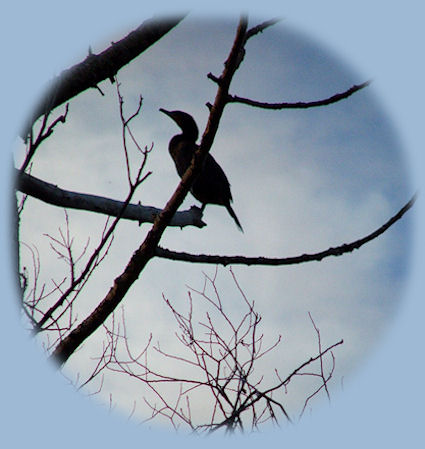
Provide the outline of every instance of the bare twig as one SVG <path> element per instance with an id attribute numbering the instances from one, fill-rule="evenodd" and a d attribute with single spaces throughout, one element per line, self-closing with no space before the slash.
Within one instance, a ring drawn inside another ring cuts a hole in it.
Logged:
<path id="1" fill-rule="evenodd" d="M 122 144 L 124 152 L 126 164 L 127 176 L 128 181 L 130 188 L 133 186 L 129 157 L 127 142 L 127 133 L 129 134 L 132 140 L 139 152 L 145 156 L 143 162 L 139 168 L 139 172 L 135 180 L 139 183 L 143 182 L 143 180 L 140 180 L 140 174 L 144 167 L 147 159 L 146 157 L 153 148 L 153 143 L 149 149 L 146 145 L 143 150 L 133 135 L 129 126 L 131 121 L 138 116 L 141 110 L 143 102 L 142 96 L 139 97 L 139 102 L 137 107 L 134 113 L 127 118 L 125 118 L 124 113 L 124 100 L 122 95 L 120 91 L 120 84 L 116 76 L 114 77 L 116 88 L 119 105 L 120 118 L 122 125 Z"/>
<path id="2" fill-rule="evenodd" d="M 37 136 L 34 142 L 33 139 L 33 132 L 32 127 L 29 137 L 29 141 L 27 145 L 27 153 L 24 161 L 20 168 L 19 175 L 24 173 L 36 151 L 43 141 L 47 139 L 53 132 L 56 126 L 60 123 L 65 123 L 68 113 L 69 108 L 69 104 L 66 104 L 65 113 L 56 118 L 51 124 L 47 126 L 47 124 L 50 112 L 45 113 Z"/>
<path id="3" fill-rule="evenodd" d="M 118 97 L 120 106 L 120 115 L 122 123 L 123 135 L 123 149 L 127 163 L 127 175 L 129 183 L 129 191 L 127 196 L 111 225 L 103 231 L 101 239 L 97 247 L 91 255 L 85 267 L 77 278 L 75 277 L 74 270 L 75 263 L 72 257 L 71 247 L 72 243 L 69 237 L 69 227 L 67 233 L 67 238 L 62 237 L 62 246 L 68 249 L 69 264 L 71 268 L 71 281 L 69 286 L 56 302 L 50 307 L 39 322 L 36 328 L 36 333 L 44 330 L 43 326 L 51 319 L 54 312 L 63 305 L 68 296 L 76 290 L 81 284 L 85 282 L 103 258 L 99 257 L 101 252 L 106 246 L 106 254 L 109 249 L 108 242 L 110 242 L 113 234 L 122 216 L 130 202 L 136 190 L 141 184 L 150 174 L 150 171 L 143 176 L 143 171 L 145 167 L 148 156 L 152 148 L 148 149 L 146 148 L 140 152 L 142 157 L 135 179 L 132 181 L 130 170 L 128 163 L 128 151 L 126 137 L 126 131 L 131 120 L 137 116 L 140 112 L 142 104 L 140 100 L 139 106 L 134 114 L 127 119 L 124 117 L 123 108 L 124 101 L 121 95 L 118 86 L 117 88 Z M 139 144 L 136 149 L 140 149 Z"/>
<path id="4" fill-rule="evenodd" d="M 243 431 L 250 420 L 252 429 L 256 429 L 265 422 L 270 421 L 279 426 L 280 414 L 291 423 L 291 418 L 282 401 L 273 396 L 274 392 L 287 388 L 294 376 L 313 376 L 321 379 L 321 386 L 307 396 L 306 403 L 324 388 L 329 393 L 327 385 L 333 374 L 333 369 L 326 375 L 322 361 L 323 357 L 342 341 L 323 350 L 319 331 L 313 320 L 312 322 L 318 336 L 319 346 L 318 355 L 307 360 L 283 380 L 276 371 L 278 382 L 266 389 L 262 388 L 263 376 L 258 376 L 255 371 L 259 359 L 274 350 L 281 341 L 280 337 L 272 344 L 262 348 L 263 334 L 258 333 L 261 318 L 254 309 L 254 303 L 248 300 L 232 271 L 231 274 L 246 312 L 241 311 L 237 319 L 231 317 L 225 309 L 216 284 L 217 272 L 211 277 L 204 275 L 204 287 L 198 291 L 189 287 L 188 298 L 189 305 L 187 313 L 181 313 L 164 297 L 165 304 L 169 307 L 178 325 L 179 331 L 175 334 L 178 340 L 189 355 L 175 354 L 162 349 L 158 343 L 153 349 L 166 360 L 172 360 L 175 367 L 178 365 L 190 367 L 193 373 L 185 377 L 178 377 L 175 373 L 165 374 L 163 368 L 155 369 L 152 362 L 148 363 L 147 356 L 151 340 L 136 357 L 130 348 L 124 324 L 124 333 L 120 337 L 124 343 L 125 355 L 115 348 L 112 358 L 108 360 L 107 368 L 112 371 L 126 374 L 142 382 L 154 394 L 158 403 L 144 397 L 144 401 L 151 411 L 150 420 L 160 417 L 168 419 L 176 430 L 184 423 L 193 432 L 215 432 L 223 428 L 226 432 Z M 215 314 L 206 311 L 203 320 L 195 323 L 192 296 L 195 294 L 202 298 Z M 199 424 L 199 417 L 192 413 L 192 404 L 203 402 L 203 410 L 209 412 L 209 416 L 204 423 Z M 320 361 L 319 372 L 305 372 L 304 369 L 316 361 Z M 170 384 L 175 386 L 175 395 L 171 395 L 160 386 Z M 334 367 L 335 360 L 332 353 Z"/>
<path id="5" fill-rule="evenodd" d="M 246 41 L 252 37 L 259 33 L 262 33 L 265 29 L 270 27 L 278 23 L 283 20 L 280 18 L 274 18 L 269 20 L 265 21 L 258 25 L 251 28 L 251 29 L 247 30 L 245 37 L 245 41 Z"/>

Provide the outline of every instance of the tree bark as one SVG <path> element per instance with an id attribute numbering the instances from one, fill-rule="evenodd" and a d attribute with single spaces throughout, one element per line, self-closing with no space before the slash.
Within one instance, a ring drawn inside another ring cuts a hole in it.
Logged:
<path id="1" fill-rule="evenodd" d="M 21 173 L 15 169 L 16 173 L 16 189 L 23 193 L 51 205 L 65 208 L 90 211 L 115 217 L 119 216 L 124 219 L 138 221 L 139 224 L 146 223 L 153 223 L 156 217 L 162 210 L 151 206 L 146 206 L 138 204 L 128 204 L 123 212 L 124 202 L 95 195 L 75 192 L 62 189 L 57 186 L 39 179 L 31 175 L 25 173 Z M 201 228 L 207 224 L 202 221 L 202 212 L 200 208 L 193 206 L 188 210 L 175 213 L 170 222 L 169 226 L 183 227 L 188 226 L 195 226 Z"/>
<path id="2" fill-rule="evenodd" d="M 65 103 L 75 96 L 87 89 L 96 87 L 102 81 L 108 79 L 112 82 L 114 77 L 120 69 L 131 61 L 160 39 L 180 22 L 186 15 L 182 15 L 172 18 L 154 18 L 147 20 L 121 40 L 115 43 L 98 55 L 89 54 L 85 60 L 65 70 L 51 82 L 51 87 L 38 104 L 28 120 L 22 133 L 22 138 L 26 139 L 31 128 L 35 121 L 44 114 L 49 113 L 58 106 Z"/>

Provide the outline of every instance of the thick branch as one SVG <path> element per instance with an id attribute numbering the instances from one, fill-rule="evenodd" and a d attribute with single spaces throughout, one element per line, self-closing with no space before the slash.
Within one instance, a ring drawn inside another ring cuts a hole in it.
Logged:
<path id="1" fill-rule="evenodd" d="M 51 87 L 35 109 L 26 126 L 22 136 L 25 138 L 34 122 L 42 115 L 51 111 L 58 106 L 68 101 L 75 96 L 89 88 L 96 87 L 98 83 L 106 79 L 112 80 L 119 70 L 160 39 L 181 21 L 185 15 L 181 15 L 174 18 L 154 18 L 147 20 L 121 40 L 115 43 L 98 55 L 90 54 L 85 60 L 62 72 L 59 76 L 52 80 Z"/>
<path id="2" fill-rule="evenodd" d="M 362 238 L 347 244 L 343 244 L 337 247 L 332 247 L 321 252 L 290 257 L 280 258 L 254 257 L 238 256 L 207 255 L 201 254 L 197 255 L 183 252 L 177 252 L 159 247 L 156 250 L 155 255 L 158 257 L 173 260 L 196 263 L 220 264 L 225 266 L 230 264 L 257 265 L 265 265 L 272 266 L 297 264 L 314 261 L 319 261 L 327 257 L 334 256 L 340 256 L 358 249 L 365 244 L 373 240 L 382 234 L 403 216 L 413 205 L 416 199 L 415 194 L 410 201 L 404 206 L 382 226 L 366 236 Z"/>
<path id="3" fill-rule="evenodd" d="M 242 18 L 238 27 L 234 43 L 224 68 L 220 85 L 213 105 L 210 114 L 206 129 L 203 135 L 199 149 L 197 150 L 190 166 L 184 175 L 176 190 L 161 213 L 157 216 L 153 225 L 142 244 L 134 253 L 121 275 L 117 277 L 106 296 L 91 314 L 65 338 L 61 341 L 53 352 L 51 357 L 63 364 L 81 344 L 87 338 L 99 328 L 122 300 L 149 261 L 155 256 L 155 250 L 167 226 L 186 196 L 193 181 L 202 168 L 202 163 L 212 145 L 225 106 L 230 83 L 238 64 L 238 56 L 243 45 L 247 24 L 246 18 Z"/>
<path id="4" fill-rule="evenodd" d="M 124 219 L 137 221 L 140 223 L 153 223 L 156 217 L 161 211 L 161 209 L 149 206 L 143 206 L 139 204 L 129 204 L 122 213 L 123 202 L 99 196 L 63 190 L 55 185 L 51 184 L 25 173 L 20 173 L 16 169 L 17 177 L 16 189 L 21 192 L 49 204 L 65 208 L 84 210 L 103 214 L 116 217 L 120 215 Z M 202 212 L 198 207 L 193 207 L 189 210 L 175 213 L 169 224 L 171 226 L 183 227 L 188 226 L 195 226 L 201 228 L 206 225 L 202 220 Z"/>
<path id="5" fill-rule="evenodd" d="M 354 85 L 350 88 L 342 93 L 338 93 L 328 98 L 309 102 L 300 102 L 288 103 L 290 102 L 273 103 L 261 102 L 247 98 L 240 97 L 236 95 L 229 95 L 227 101 L 230 103 L 240 103 L 259 108 L 279 110 L 284 109 L 304 109 L 332 104 L 347 98 L 356 92 L 368 86 L 372 81 L 367 81 L 358 85 Z"/>

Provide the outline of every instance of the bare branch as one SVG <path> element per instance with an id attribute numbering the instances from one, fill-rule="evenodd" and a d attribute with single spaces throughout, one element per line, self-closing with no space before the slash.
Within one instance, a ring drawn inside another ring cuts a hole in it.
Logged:
<path id="1" fill-rule="evenodd" d="M 202 171 L 202 164 L 213 143 L 226 102 L 229 87 L 234 74 L 237 69 L 239 51 L 242 47 L 247 25 L 246 19 L 242 18 L 239 23 L 233 45 L 225 64 L 220 83 L 199 148 L 195 153 L 191 164 L 182 178 L 176 190 L 167 203 L 164 209 L 156 218 L 152 227 L 142 244 L 133 254 L 125 269 L 115 280 L 109 291 L 94 311 L 57 346 L 51 357 L 58 360 L 63 364 L 83 341 L 99 328 L 105 320 L 114 310 L 121 301 L 147 264 L 155 255 L 155 250 L 161 238 L 163 233 L 186 196 L 195 178 Z"/>
<path id="2" fill-rule="evenodd" d="M 36 151 L 43 141 L 47 139 L 53 132 L 56 126 L 60 123 L 65 123 L 68 113 L 69 109 L 69 105 L 66 103 L 65 112 L 54 120 L 51 124 L 47 126 L 48 119 L 50 114 L 49 112 L 44 115 L 38 134 L 34 142 L 33 139 L 33 132 L 32 127 L 30 132 L 28 145 L 27 152 L 25 159 L 20 169 L 20 172 L 22 175 L 28 166 Z"/>
<path id="3" fill-rule="evenodd" d="M 321 252 L 296 256 L 281 258 L 253 257 L 239 256 L 208 255 L 202 254 L 197 255 L 184 252 L 178 252 L 163 248 L 158 246 L 155 252 L 156 257 L 186 262 L 197 263 L 220 264 L 225 266 L 238 264 L 249 265 L 266 265 L 271 266 L 299 264 L 314 261 L 318 261 L 331 256 L 340 256 L 358 249 L 362 246 L 380 236 L 395 223 L 402 218 L 405 213 L 412 207 L 416 199 L 416 193 L 410 201 L 403 206 L 399 211 L 384 224 L 377 229 L 366 236 L 350 243 L 330 248 Z"/>
<path id="4" fill-rule="evenodd" d="M 350 88 L 342 93 L 338 93 L 328 98 L 309 102 L 297 102 L 291 103 L 287 102 L 273 103 L 261 102 L 247 98 L 240 97 L 236 95 L 229 95 L 227 99 L 228 103 L 240 103 L 259 108 L 276 110 L 287 109 L 304 109 L 328 105 L 332 104 L 347 98 L 356 92 L 368 86 L 371 82 L 370 80 L 358 85 L 354 85 Z"/>
<path id="5" fill-rule="evenodd" d="M 122 137 L 123 149 L 125 157 L 128 183 L 130 187 L 133 185 L 128 151 L 127 140 L 127 133 L 129 134 L 133 142 L 140 153 L 145 154 L 144 163 L 147 159 L 146 156 L 153 148 L 153 143 L 150 149 L 146 146 L 143 150 L 139 145 L 137 141 L 134 137 L 129 126 L 130 122 L 136 117 L 138 116 L 141 110 L 143 102 L 142 96 L 139 97 L 139 102 L 137 107 L 134 113 L 130 117 L 126 119 L 124 115 L 124 100 L 122 95 L 120 91 L 120 84 L 116 76 L 114 78 L 119 105 L 119 109 L 122 126 Z M 143 162 L 139 169 L 138 179 L 145 165 Z M 139 183 L 143 182 L 143 178 Z"/>
<path id="6" fill-rule="evenodd" d="M 312 357 L 300 365 L 296 369 L 277 385 L 266 390 L 263 394 L 267 394 L 275 390 L 285 386 L 289 383 L 292 378 L 296 375 L 303 369 L 310 364 L 320 359 L 327 353 L 332 351 L 336 347 L 344 343 L 343 338 L 337 342 L 329 346 L 321 352 L 319 352 L 317 356 Z"/>
<path id="7" fill-rule="evenodd" d="M 66 251 L 65 255 L 55 247 L 51 245 L 52 249 L 67 262 L 70 268 L 70 284 L 55 302 L 43 315 L 34 330 L 37 333 L 50 328 L 52 324 L 44 328 L 43 327 L 52 317 L 53 313 L 67 301 L 69 296 L 73 293 L 73 298 L 69 301 L 68 306 L 56 319 L 51 321 L 54 323 L 60 319 L 66 311 L 68 307 L 72 307 L 73 302 L 81 290 L 81 286 L 85 284 L 90 276 L 104 258 L 109 250 L 112 239 L 112 234 L 119 221 L 119 215 L 114 221 L 108 229 L 106 224 L 99 243 L 89 258 L 84 268 L 78 277 L 75 276 L 76 262 L 83 256 L 86 251 L 88 246 L 88 241 L 81 254 L 75 261 L 72 252 L 72 240 L 69 236 L 69 225 L 67 212 L 65 210 L 66 220 L 66 239 L 64 236 L 62 230 L 59 230 L 62 237 L 62 242 L 49 235 L 48 236 L 53 242 L 57 244 Z M 101 251 L 105 249 L 103 257 Z"/>
<path id="8" fill-rule="evenodd" d="M 333 374 L 336 360 L 331 352 L 332 367 L 326 375 L 323 363 L 324 356 L 343 341 L 342 340 L 323 350 L 319 330 L 309 315 L 317 334 L 319 347 L 318 354 L 310 358 L 300 365 L 283 380 L 275 369 L 277 381 L 266 389 L 261 388 L 263 377 L 255 373 L 254 366 L 258 366 L 256 362 L 275 348 L 280 341 L 280 336 L 274 343 L 261 350 L 263 335 L 257 336 L 261 318 L 254 309 L 254 303 L 248 300 L 232 271 L 230 271 L 246 313 L 241 312 L 236 320 L 226 312 L 216 284 L 217 272 L 211 277 L 204 275 L 204 289 L 198 290 L 189 287 L 188 295 L 189 307 L 186 314 L 179 312 L 164 296 L 164 301 L 171 311 L 179 327 L 176 337 L 189 355 L 168 352 L 160 348 L 159 343 L 152 348 L 166 359 L 171 359 L 176 367 L 183 366 L 190 367 L 192 371 L 185 377 L 176 376 L 173 371 L 169 374 L 162 374 L 163 363 L 158 361 L 160 368 L 156 370 L 147 360 L 147 352 L 150 346 L 151 338 L 140 354 L 134 358 L 130 349 L 124 324 L 124 334 L 120 336 L 124 344 L 124 361 L 121 350 L 119 358 L 116 346 L 106 366 L 111 371 L 126 374 L 132 378 L 141 381 L 155 396 L 159 403 L 143 398 L 151 411 L 150 420 L 160 417 L 167 418 L 176 430 L 184 423 L 195 433 L 206 431 L 212 433 L 222 429 L 226 432 L 243 431 L 250 420 L 252 429 L 267 421 L 272 421 L 275 425 L 279 425 L 279 412 L 288 421 L 293 422 L 283 403 L 272 395 L 275 391 L 287 390 L 289 384 L 295 376 L 308 376 L 320 379 L 321 385 L 308 395 L 303 410 L 308 402 L 324 388 L 328 392 L 327 385 Z M 206 312 L 203 321 L 195 320 L 193 312 L 192 293 L 199 295 L 217 314 Z M 209 408 L 204 409 L 209 415 L 203 425 L 198 423 L 199 418 L 192 415 L 191 406 L 197 399 L 196 393 Z M 170 394 L 162 385 L 176 385 L 175 394 Z M 320 364 L 319 369 L 304 370 L 318 360 Z M 210 395 L 210 401 L 205 398 L 205 394 Z"/>
<path id="9" fill-rule="evenodd" d="M 321 356 L 320 361 L 320 376 L 323 382 L 323 385 L 322 385 L 325 389 L 328 399 L 330 399 L 330 396 L 327 385 L 327 380 L 325 379 L 323 362 L 323 358 Z M 322 352 L 322 348 L 321 337 L 320 331 L 313 319 L 311 313 L 309 312 L 308 314 L 315 330 L 317 335 L 318 345 L 319 354 L 323 353 Z"/>
<path id="10" fill-rule="evenodd" d="M 126 199 L 122 205 L 111 225 L 108 227 L 108 220 L 103 231 L 100 242 L 91 255 L 85 267 L 77 279 L 75 276 L 75 262 L 72 255 L 72 241 L 69 235 L 69 226 L 67 212 L 66 217 L 67 230 L 66 237 L 60 229 L 62 242 L 55 240 L 61 247 L 58 254 L 62 255 L 62 248 L 67 249 L 67 254 L 62 256 L 67 260 L 71 270 L 70 285 L 57 301 L 52 305 L 39 322 L 36 328 L 37 332 L 50 327 L 50 325 L 43 329 L 44 324 L 52 318 L 52 314 L 67 301 L 68 296 L 75 292 L 73 300 L 69 301 L 69 307 L 72 308 L 74 300 L 81 290 L 81 289 L 96 268 L 104 258 L 108 252 L 113 238 L 113 234 L 123 214 L 127 208 L 133 196 L 137 189 L 147 177 L 150 173 L 143 175 L 148 156 L 153 147 L 141 150 L 136 140 L 133 138 L 135 144 L 140 153 L 141 159 L 137 173 L 134 182 L 131 178 L 128 162 L 128 153 L 126 135 L 130 121 L 137 116 L 140 112 L 142 104 L 141 99 L 135 112 L 129 119 L 125 119 L 123 111 L 123 105 L 124 101 L 117 86 L 118 95 L 120 106 L 120 114 L 122 123 L 123 139 L 123 148 L 127 163 L 127 175 L 129 183 L 129 191 Z M 56 324 L 60 317 L 51 321 Z M 103 257 L 101 252 L 106 247 Z M 60 316 L 65 313 L 65 309 Z M 69 328 L 71 330 L 71 322 Z M 56 252 L 58 251 L 53 247 Z"/>
<path id="11" fill-rule="evenodd" d="M 121 218 L 129 220 L 133 220 L 142 223 L 153 223 L 162 210 L 151 206 L 145 206 L 138 204 L 128 204 L 123 211 L 125 203 L 120 201 L 95 195 L 76 192 L 62 189 L 55 185 L 44 181 L 26 173 L 19 174 L 16 169 L 16 188 L 21 192 L 49 204 L 65 208 L 90 211 L 116 217 L 121 214 Z M 172 218 L 169 225 L 178 227 L 193 226 L 201 228 L 207 225 L 202 220 L 202 212 L 198 207 L 194 206 L 188 210 L 176 212 Z M 146 179 L 147 173 L 142 180 Z"/>
<path id="12" fill-rule="evenodd" d="M 259 33 L 262 33 L 265 29 L 274 25 L 278 23 L 283 20 L 280 18 L 275 18 L 268 20 L 254 27 L 253 27 L 247 31 L 245 37 L 245 41 L 246 41 L 252 37 Z"/>
<path id="13" fill-rule="evenodd" d="M 26 138 L 34 122 L 42 115 L 48 113 L 58 106 L 68 101 L 75 96 L 89 88 L 96 88 L 101 81 L 108 79 L 112 80 L 119 70 L 160 39 L 180 22 L 186 15 L 181 15 L 174 18 L 154 18 L 147 20 L 121 40 L 114 43 L 100 54 L 96 55 L 90 52 L 85 60 L 64 71 L 51 82 L 51 87 L 29 119 L 21 137 Z"/>

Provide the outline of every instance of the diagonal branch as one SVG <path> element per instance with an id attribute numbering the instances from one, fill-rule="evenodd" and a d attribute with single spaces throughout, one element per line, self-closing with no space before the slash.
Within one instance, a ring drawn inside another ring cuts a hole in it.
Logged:
<path id="1" fill-rule="evenodd" d="M 243 46 L 247 25 L 247 17 L 242 17 L 240 21 L 232 48 L 226 61 L 219 86 L 200 145 L 194 156 L 191 164 L 182 178 L 176 190 L 162 211 L 156 218 L 144 241 L 134 253 L 123 271 L 114 281 L 109 291 L 94 311 L 57 345 L 51 356 L 61 364 L 65 363 L 77 348 L 92 334 L 100 327 L 123 299 L 150 260 L 155 256 L 155 251 L 162 236 L 167 226 L 186 196 L 192 183 L 202 168 L 202 164 L 210 149 L 214 140 L 225 105 L 229 87 L 234 74 L 238 66 L 238 56 Z"/>
<path id="2" fill-rule="evenodd" d="M 143 206 L 139 204 L 128 204 L 123 212 L 123 202 L 95 195 L 75 192 L 62 189 L 50 183 L 41 180 L 31 175 L 24 173 L 20 173 L 16 169 L 16 188 L 22 193 L 38 199 L 49 204 L 65 208 L 83 210 L 99 213 L 115 217 L 120 216 L 124 219 L 137 221 L 140 223 L 153 223 L 156 217 L 162 210 L 151 206 Z M 202 228 L 206 224 L 201 220 L 202 214 L 199 208 L 194 206 L 186 211 L 176 212 L 170 222 L 170 226 L 184 227 L 187 226 L 194 226 Z"/>
<path id="3" fill-rule="evenodd" d="M 292 102 L 294 103 L 287 102 L 273 103 L 261 102 L 247 98 L 240 97 L 236 95 L 229 95 L 227 99 L 228 103 L 240 103 L 259 108 L 276 110 L 287 109 L 304 109 L 332 104 L 347 98 L 356 92 L 368 86 L 371 82 L 370 80 L 358 85 L 354 85 L 346 91 L 334 95 L 325 99 L 308 102 Z"/>
<path id="4" fill-rule="evenodd" d="M 48 113 L 58 106 L 68 101 L 75 96 L 87 89 L 96 87 L 102 81 L 108 79 L 112 80 L 119 70 L 159 40 L 182 20 L 186 15 L 181 15 L 173 18 L 152 18 L 144 22 L 137 28 L 119 41 L 114 43 L 108 48 L 98 55 L 90 53 L 85 60 L 62 72 L 59 76 L 52 80 L 50 89 L 37 106 L 30 117 L 22 134 L 25 139 L 32 125 L 42 115 Z"/>
<path id="5" fill-rule="evenodd" d="M 257 265 L 265 265 L 272 266 L 297 264 L 314 261 L 319 261 L 327 257 L 334 256 L 340 256 L 358 249 L 365 244 L 373 240 L 381 235 L 395 223 L 402 218 L 405 213 L 412 207 L 416 199 L 416 193 L 410 201 L 403 206 L 398 212 L 379 228 L 362 238 L 347 244 L 343 244 L 337 247 L 332 247 L 321 252 L 296 256 L 281 258 L 253 257 L 239 256 L 206 255 L 202 254 L 197 255 L 183 252 L 176 252 L 160 247 L 156 248 L 155 255 L 158 257 L 173 260 L 196 263 L 220 264 L 225 266 L 230 264 Z"/>

